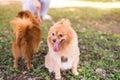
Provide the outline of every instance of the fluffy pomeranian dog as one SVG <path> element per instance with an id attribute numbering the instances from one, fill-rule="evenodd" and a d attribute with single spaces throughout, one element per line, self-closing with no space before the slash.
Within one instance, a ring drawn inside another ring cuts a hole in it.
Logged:
<path id="1" fill-rule="evenodd" d="M 36 53 L 38 50 L 39 46 L 42 36 L 42 34 L 39 23 L 34 16 L 30 11 L 22 11 L 20 12 L 19 12 L 16 18 L 10 21 L 10 25 L 11 23 L 14 27 L 14 31 L 13 29 L 14 33 L 13 31 L 15 37 L 12 45 L 12 50 L 14 59 L 14 63 L 13 67 L 16 68 L 18 68 L 18 60 L 21 56 L 22 57 L 26 60 L 27 64 L 27 69 L 29 69 L 33 67 L 33 65 L 31 63 L 31 59 L 35 52 Z"/>
<path id="2" fill-rule="evenodd" d="M 71 69 L 73 74 L 76 75 L 78 75 L 77 68 L 77 66 L 79 62 L 79 56 L 80 54 L 78 46 L 78 41 L 76 32 L 75 32 L 71 26 L 71 24 L 69 20 L 61 20 L 59 21 L 51 27 L 48 33 L 47 41 L 49 49 L 48 53 L 45 57 L 45 67 L 48 68 L 49 72 L 53 72 L 55 73 L 55 77 L 56 79 L 60 79 L 61 77 L 60 69 L 61 70 Z"/>

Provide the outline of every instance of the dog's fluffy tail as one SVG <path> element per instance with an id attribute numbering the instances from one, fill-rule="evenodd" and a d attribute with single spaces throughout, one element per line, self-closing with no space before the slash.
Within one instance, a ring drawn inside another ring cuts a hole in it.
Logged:
<path id="1" fill-rule="evenodd" d="M 18 18 L 15 19 L 11 21 L 10 20 L 10 25 L 11 23 L 14 27 L 14 32 L 13 32 L 15 35 L 16 43 L 20 43 L 21 39 L 25 36 L 28 30 L 28 29 L 32 27 L 32 23 L 29 19 L 23 18 L 24 19 Z"/>
<path id="2" fill-rule="evenodd" d="M 17 16 L 17 18 L 19 18 L 24 19 L 22 18 L 30 19 L 33 24 L 37 24 L 38 26 L 39 23 L 35 17 L 33 13 L 27 10 L 25 10 L 20 12 L 19 12 Z"/>

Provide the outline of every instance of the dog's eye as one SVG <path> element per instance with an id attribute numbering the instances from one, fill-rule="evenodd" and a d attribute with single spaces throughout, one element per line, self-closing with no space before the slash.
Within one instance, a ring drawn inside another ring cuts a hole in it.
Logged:
<path id="1" fill-rule="evenodd" d="M 63 37 L 63 35 L 61 34 L 58 35 L 61 37 Z"/>
<path id="2" fill-rule="evenodd" d="M 52 37 L 53 36 L 56 34 L 52 33 Z"/>

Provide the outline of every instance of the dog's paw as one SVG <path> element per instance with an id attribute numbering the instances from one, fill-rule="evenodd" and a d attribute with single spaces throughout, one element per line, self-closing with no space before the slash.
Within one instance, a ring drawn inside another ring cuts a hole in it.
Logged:
<path id="1" fill-rule="evenodd" d="M 55 76 L 55 79 L 60 80 L 61 78 L 61 76 Z"/>
<path id="2" fill-rule="evenodd" d="M 51 72 L 53 71 L 49 69 L 50 74 Z"/>
<path id="3" fill-rule="evenodd" d="M 74 75 L 78 75 L 80 74 L 76 71 L 77 72 L 73 72 Z"/>
<path id="4" fill-rule="evenodd" d="M 14 68 L 18 68 L 18 65 L 14 64 L 13 67 Z"/>
<path id="5" fill-rule="evenodd" d="M 27 69 L 29 69 L 33 68 L 33 64 L 29 64 L 31 65 L 27 64 Z"/>

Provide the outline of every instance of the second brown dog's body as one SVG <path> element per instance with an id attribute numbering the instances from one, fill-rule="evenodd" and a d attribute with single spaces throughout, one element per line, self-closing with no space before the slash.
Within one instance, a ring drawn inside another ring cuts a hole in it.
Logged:
<path id="1" fill-rule="evenodd" d="M 16 68 L 18 67 L 18 61 L 19 57 L 24 57 L 27 63 L 27 67 L 28 69 L 32 68 L 33 65 L 31 63 L 31 59 L 34 53 L 37 52 L 38 48 L 39 48 L 39 44 L 41 40 L 41 36 L 42 37 L 40 28 L 39 24 L 32 13 L 28 11 L 21 11 L 20 13 L 19 11 L 17 18 L 11 21 L 10 23 L 13 25 L 14 25 L 14 32 L 15 38 L 12 45 L 12 50 L 14 59 L 14 63 L 13 67 Z"/>

